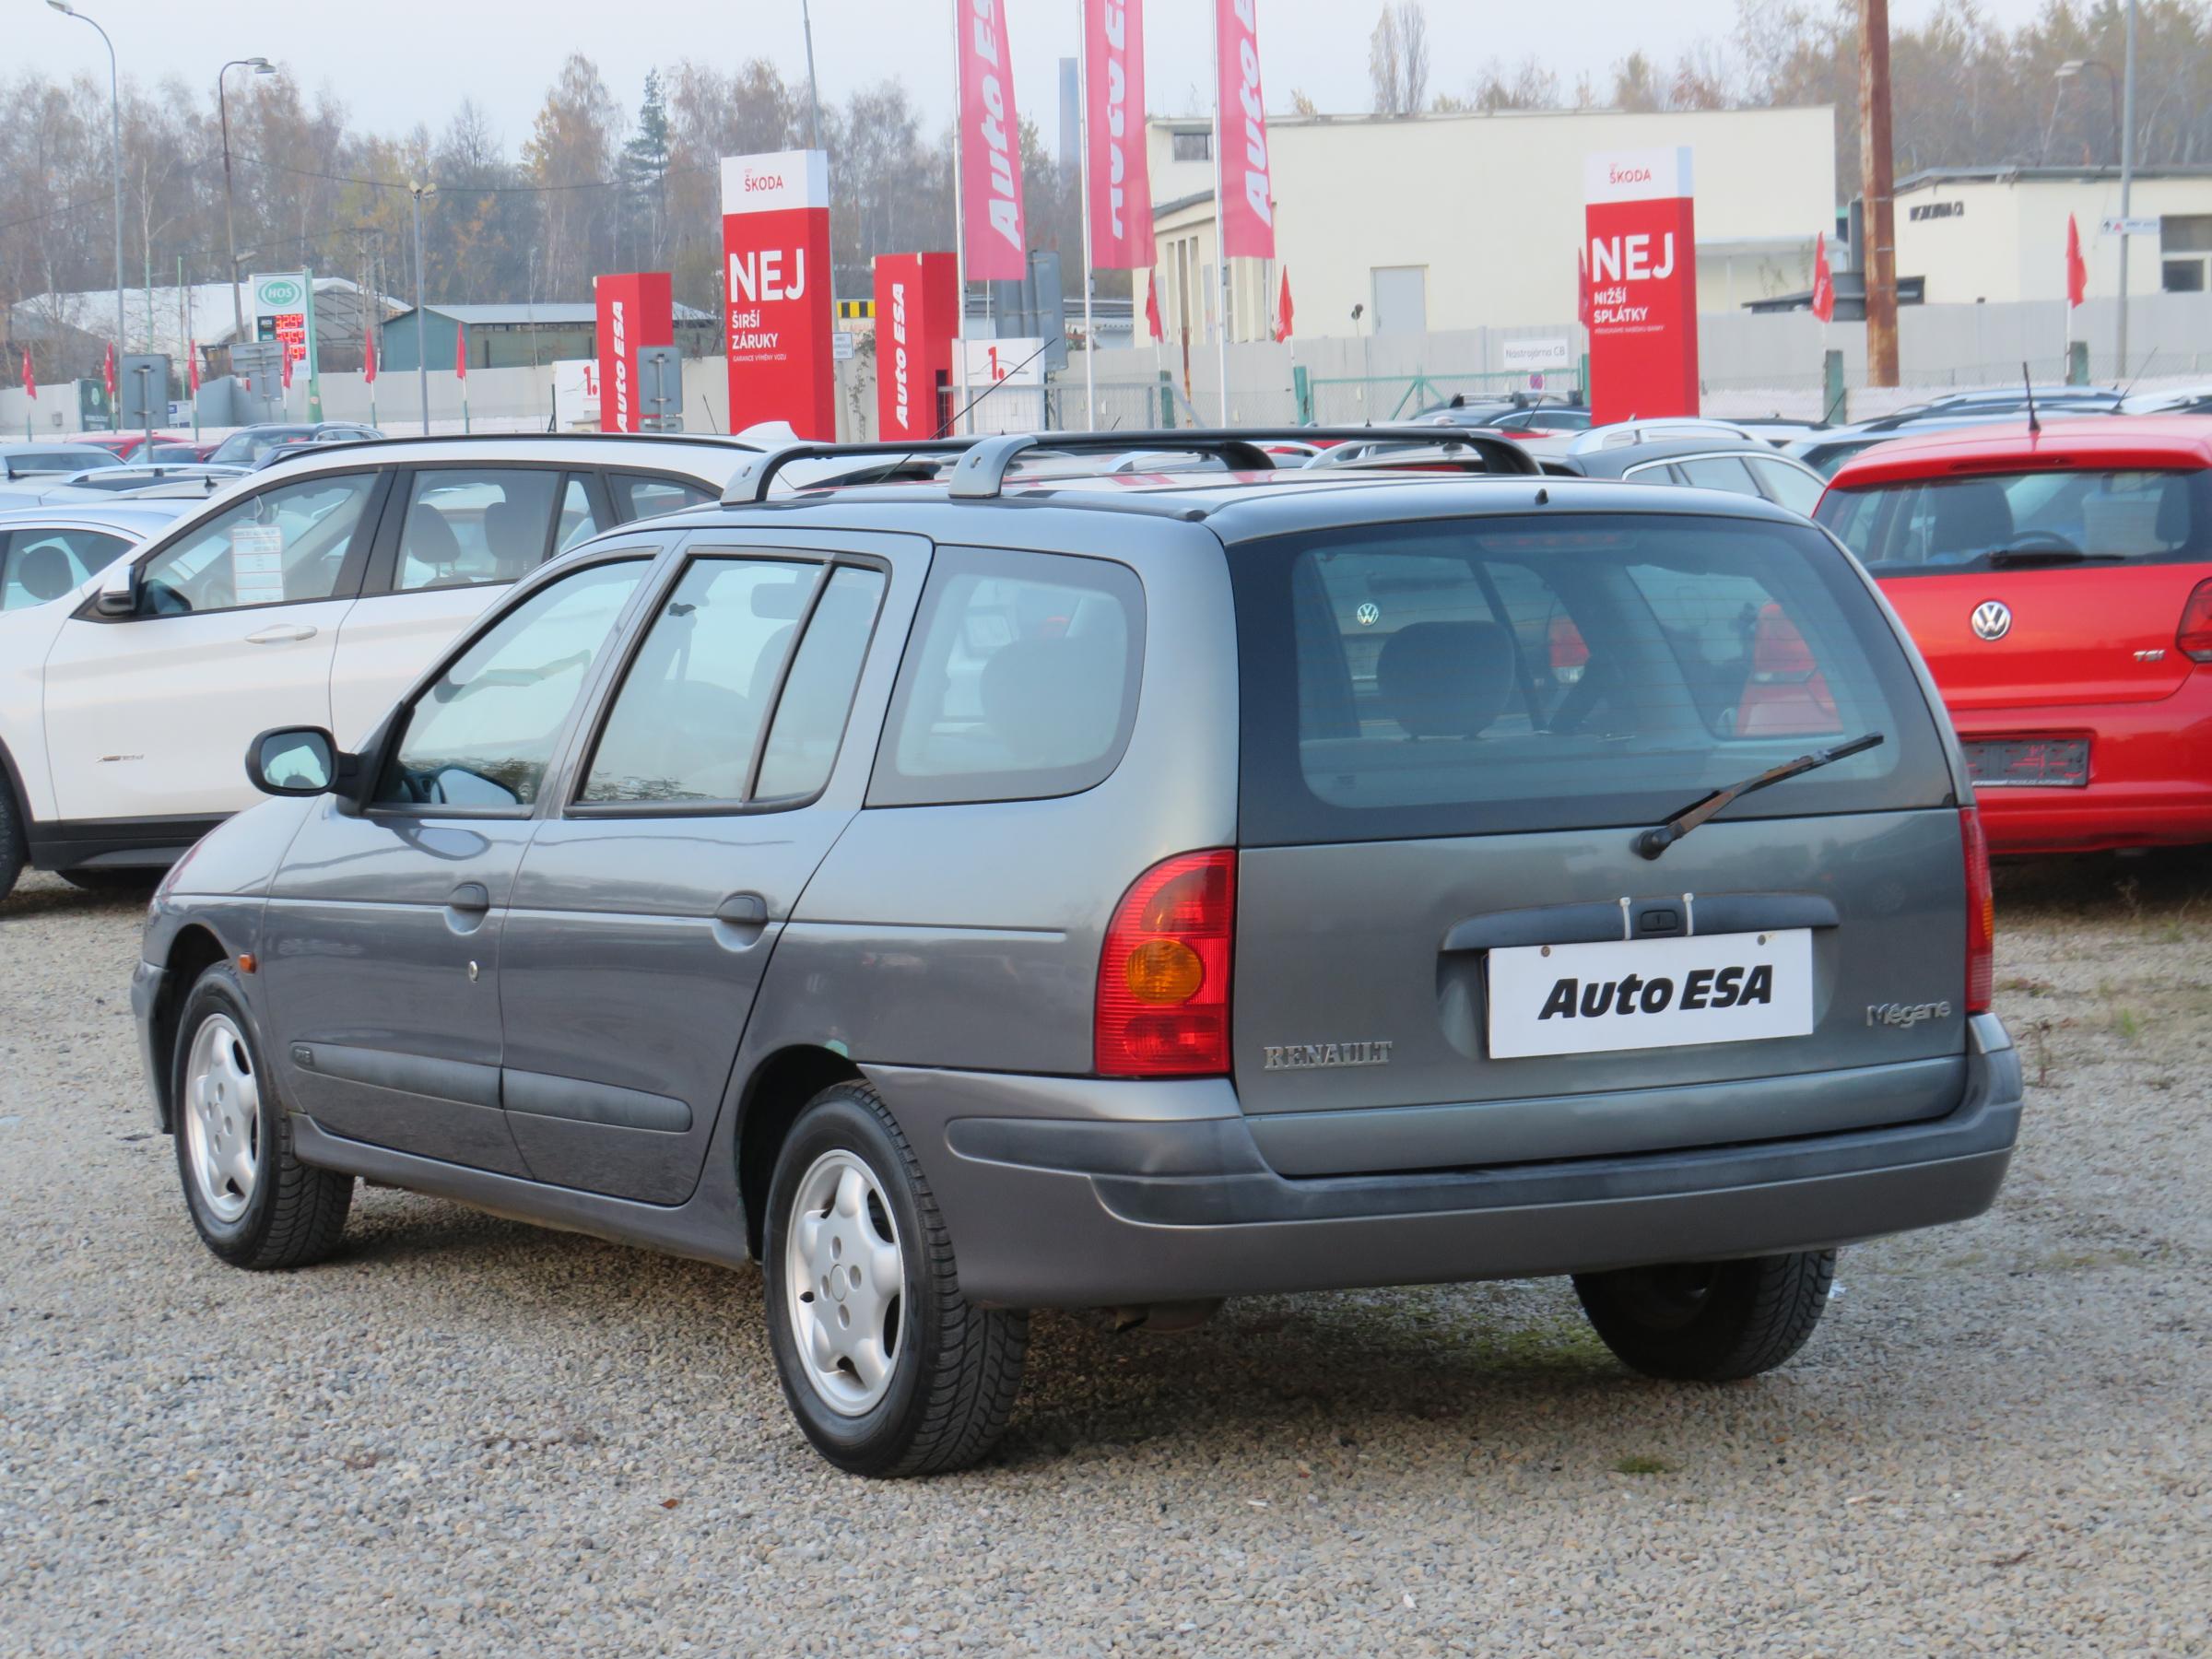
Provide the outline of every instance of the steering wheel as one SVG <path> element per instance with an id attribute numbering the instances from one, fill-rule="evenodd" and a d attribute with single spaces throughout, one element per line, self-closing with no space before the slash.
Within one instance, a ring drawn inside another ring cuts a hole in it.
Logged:
<path id="1" fill-rule="evenodd" d="M 2052 552 L 2079 556 L 2083 550 L 2066 536 L 2049 530 L 2037 530 L 2021 533 L 2002 550 L 2007 552 Z"/>

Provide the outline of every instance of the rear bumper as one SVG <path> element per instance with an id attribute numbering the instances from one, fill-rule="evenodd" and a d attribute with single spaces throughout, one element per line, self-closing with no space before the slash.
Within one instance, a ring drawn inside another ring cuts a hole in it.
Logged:
<path id="1" fill-rule="evenodd" d="M 1261 1159 L 1228 1082 L 1128 1083 L 876 1067 L 867 1071 L 914 1146 L 953 1236 L 963 1289 L 976 1301 L 1015 1306 L 1122 1305 L 1248 1294 L 1540 1276 L 1827 1247 L 1973 1217 L 1993 1203 L 2011 1158 L 2021 1114 L 2021 1068 L 2001 1023 L 1986 1015 L 1971 1020 L 1968 1082 L 1958 1108 L 1938 1121 L 1747 1146 L 1474 1171 L 1290 1180 Z"/>
<path id="2" fill-rule="evenodd" d="M 1975 796 L 1993 851 L 2006 853 L 2081 852 L 2212 841 L 2212 670 L 2194 670 L 2171 695 L 2153 701 L 1954 711 L 1954 724 L 1962 742 L 2030 735 L 2085 737 L 2090 742 L 2090 782 L 2081 788 L 1983 787 Z"/>

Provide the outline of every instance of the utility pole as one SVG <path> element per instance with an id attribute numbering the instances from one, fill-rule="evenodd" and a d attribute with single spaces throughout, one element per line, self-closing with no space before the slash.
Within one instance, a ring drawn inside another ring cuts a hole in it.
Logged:
<path id="1" fill-rule="evenodd" d="M 818 91 L 817 84 L 809 5 L 807 0 L 802 0 L 802 18 L 808 74 L 810 123 L 809 148 L 820 149 Z"/>
<path id="2" fill-rule="evenodd" d="M 1888 0 L 1861 0 L 1860 91 L 1864 250 L 1861 262 L 1865 277 L 1866 340 L 1869 385 L 1892 388 L 1899 384 L 1895 253 L 1889 28 Z"/>
<path id="3" fill-rule="evenodd" d="M 429 434 L 427 368 L 427 315 L 424 298 L 424 268 L 421 224 L 421 207 L 424 195 L 435 194 L 436 184 L 418 178 L 409 182 L 415 246 L 416 340 L 418 362 L 418 386 L 423 435 Z"/>
<path id="4" fill-rule="evenodd" d="M 68 0 L 46 0 L 53 10 L 88 24 L 100 36 L 111 60 L 111 155 L 114 204 L 114 272 L 116 308 L 115 351 L 119 354 L 126 350 L 124 265 L 123 261 L 124 188 L 120 129 L 119 65 L 112 39 L 96 20 L 75 9 Z M 111 410 L 111 422 L 119 430 L 119 411 Z M 149 313 L 148 331 L 153 322 Z"/>
<path id="5" fill-rule="evenodd" d="M 2121 216 L 2124 221 L 2130 218 L 2135 159 L 2136 73 L 2137 0 L 2128 0 L 2125 26 L 2125 47 L 2121 146 Z M 2119 254 L 2118 361 L 2114 370 L 2119 383 L 2129 384 L 2129 250 L 2131 238 L 2124 222 Z"/>

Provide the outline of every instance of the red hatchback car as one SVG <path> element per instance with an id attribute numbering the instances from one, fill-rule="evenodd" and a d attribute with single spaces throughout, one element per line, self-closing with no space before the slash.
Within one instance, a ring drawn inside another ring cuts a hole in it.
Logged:
<path id="1" fill-rule="evenodd" d="M 1959 429 L 1885 443 L 1857 456 L 1837 472 L 1815 515 L 1865 562 L 1906 623 L 1933 672 L 1960 735 L 1992 850 L 2023 853 L 2212 842 L 2212 418 L 2110 416 Z"/>

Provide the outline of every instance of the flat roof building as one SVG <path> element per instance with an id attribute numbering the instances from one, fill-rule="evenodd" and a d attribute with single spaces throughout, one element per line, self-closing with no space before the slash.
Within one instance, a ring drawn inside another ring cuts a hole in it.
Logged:
<path id="1" fill-rule="evenodd" d="M 1583 235 L 1584 157 L 1593 153 L 1689 146 L 1694 158 L 1700 310 L 1725 310 L 1809 286 L 1815 237 L 1835 222 L 1835 155 L 1833 109 L 1824 107 L 1649 113 L 1606 110 L 1374 116 L 1278 115 L 1268 119 L 1278 262 L 1288 267 L 1300 329 L 1312 334 L 1404 333 L 1571 324 L 1576 313 L 1576 255 Z M 1147 125 L 1162 318 L 1169 340 L 1211 341 L 1218 304 L 1211 122 L 1158 117 Z M 1237 262 L 1227 318 L 1231 340 L 1268 338 L 1278 275 L 1275 263 Z"/>
<path id="2" fill-rule="evenodd" d="M 2121 215 L 2118 168 L 1991 167 L 1931 168 L 1899 180 L 1894 192 L 1898 274 L 1924 277 L 1925 300 L 1932 304 L 2063 300 L 2065 296 L 2065 245 L 2069 214 L 2078 226 L 2090 298 L 2112 299 L 2119 295 L 2119 235 L 2104 233 L 2102 221 Z M 2212 286 L 2212 166 L 2136 169 L 2133 184 L 2130 217 L 2155 222 L 2155 229 L 2131 239 L 2129 294 L 2204 293 Z"/>

